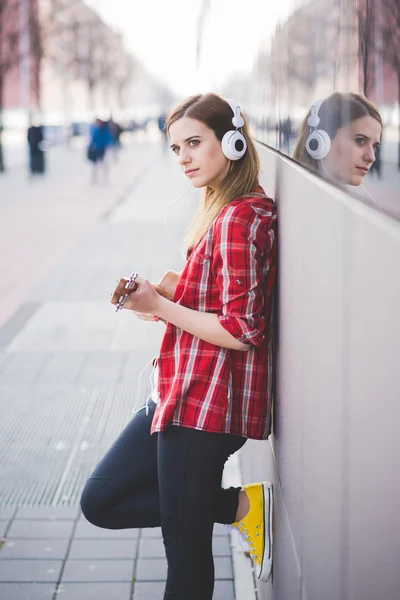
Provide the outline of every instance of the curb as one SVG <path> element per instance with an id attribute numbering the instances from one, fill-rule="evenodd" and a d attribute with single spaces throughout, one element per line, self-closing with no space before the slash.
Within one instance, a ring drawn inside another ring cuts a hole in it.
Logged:
<path id="1" fill-rule="evenodd" d="M 258 596 L 254 578 L 254 571 L 252 565 L 251 559 L 247 557 L 243 548 L 240 543 L 239 538 L 236 531 L 231 531 L 230 535 L 234 580 L 235 596 L 236 600 L 257 600 Z M 240 464 L 238 452 L 229 458 L 225 466 L 223 477 L 223 483 L 225 487 L 237 487 L 242 485 L 242 480 L 240 468 Z"/>

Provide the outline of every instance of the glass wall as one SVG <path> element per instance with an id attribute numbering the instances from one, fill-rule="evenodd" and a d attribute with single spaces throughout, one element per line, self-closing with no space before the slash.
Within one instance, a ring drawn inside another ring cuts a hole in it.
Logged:
<path id="1" fill-rule="evenodd" d="M 400 0 L 282 0 L 271 2 L 229 0 L 204 0 L 198 28 L 198 66 L 202 90 L 212 90 L 232 98 L 241 105 L 251 124 L 253 134 L 256 139 L 292 157 L 298 140 L 300 144 L 294 156 L 303 165 L 336 182 L 350 186 L 349 191 L 355 191 L 364 182 L 370 191 L 390 205 L 389 213 L 400 217 L 399 204 L 400 175 L 399 112 L 400 77 Z M 313 109 L 313 118 L 308 122 L 310 107 L 323 98 L 323 103 Z M 299 141 L 302 121 L 304 125 L 303 136 Z M 319 135 L 321 128 L 330 137 L 327 141 L 325 134 Z M 377 106 L 378 114 L 368 101 Z M 347 94 L 360 94 L 362 99 Z M 340 93 L 327 100 L 335 91 Z M 383 132 L 380 123 L 380 114 L 383 121 Z"/>

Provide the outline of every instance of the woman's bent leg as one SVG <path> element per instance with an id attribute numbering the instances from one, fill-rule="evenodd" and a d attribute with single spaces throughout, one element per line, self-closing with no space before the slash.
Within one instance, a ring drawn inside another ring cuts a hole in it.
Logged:
<path id="1" fill-rule="evenodd" d="M 157 471 L 157 434 L 150 436 L 150 429 L 155 407 L 154 403 L 150 401 L 148 416 L 145 410 L 138 412 L 129 423 L 97 466 L 87 481 L 81 497 L 81 504 L 82 512 L 89 521 L 97 526 L 112 529 L 151 527 L 160 526 L 160 516 Z"/>
<path id="2" fill-rule="evenodd" d="M 214 567 L 212 551 L 212 538 L 213 528 L 217 513 L 222 522 L 233 522 L 237 506 L 239 489 L 221 490 L 221 482 L 223 467 L 229 455 L 235 452 L 245 443 L 245 439 L 234 436 L 207 432 L 173 426 L 158 434 L 158 466 L 162 530 L 168 563 L 168 573 L 164 600 L 211 600 L 214 586 Z"/>

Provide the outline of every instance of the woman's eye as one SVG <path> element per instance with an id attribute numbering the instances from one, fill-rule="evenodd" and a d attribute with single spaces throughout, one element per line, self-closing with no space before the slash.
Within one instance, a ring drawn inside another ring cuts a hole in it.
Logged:
<path id="1" fill-rule="evenodd" d="M 172 151 L 174 154 L 178 154 L 179 150 L 179 149 L 178 147 L 174 147 L 173 146 Z"/>
<path id="2" fill-rule="evenodd" d="M 198 140 L 190 140 L 189 145 L 192 147 L 196 146 L 201 142 Z"/>
<path id="3" fill-rule="evenodd" d="M 363 138 L 356 138 L 356 143 L 361 146 L 363 146 L 365 143 L 365 139 Z"/>

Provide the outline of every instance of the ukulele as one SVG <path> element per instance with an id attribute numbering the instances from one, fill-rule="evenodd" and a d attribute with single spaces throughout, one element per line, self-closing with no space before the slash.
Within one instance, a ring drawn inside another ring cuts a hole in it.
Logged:
<path id="1" fill-rule="evenodd" d="M 158 284 L 153 284 L 153 286 L 160 295 L 172 301 L 174 297 L 176 288 L 180 277 L 180 273 L 172 270 L 168 270 L 163 276 Z"/>

